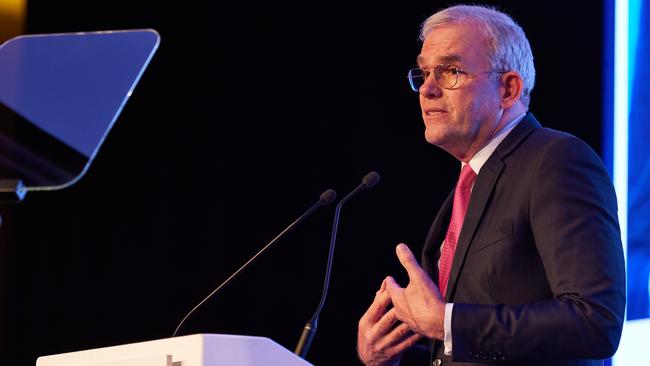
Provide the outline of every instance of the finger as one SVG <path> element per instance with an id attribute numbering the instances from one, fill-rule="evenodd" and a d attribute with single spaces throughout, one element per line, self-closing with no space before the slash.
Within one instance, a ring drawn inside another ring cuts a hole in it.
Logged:
<path id="1" fill-rule="evenodd" d="M 401 243 L 397 245 L 396 250 L 397 255 L 400 262 L 407 272 L 410 280 L 422 278 L 421 277 L 424 273 L 413 253 L 410 250 L 407 245 Z"/>
<path id="2" fill-rule="evenodd" d="M 416 344 L 418 340 L 422 338 L 422 335 L 421 335 L 417 333 L 413 333 L 405 338 L 396 345 L 395 346 L 391 348 L 391 352 L 393 352 L 397 354 L 401 353 L 412 347 Z"/>
<path id="3" fill-rule="evenodd" d="M 406 338 L 410 336 L 414 333 L 407 324 L 402 323 L 397 326 L 388 332 L 383 338 L 383 347 L 391 347 L 396 345 Z"/>
<path id="4" fill-rule="evenodd" d="M 388 275 L 384 281 L 386 284 L 386 291 L 390 294 L 396 294 L 400 291 L 398 290 L 403 290 L 402 286 L 400 286 L 394 278 Z"/>
<path id="5" fill-rule="evenodd" d="M 394 308 L 389 309 L 375 325 L 374 328 L 377 334 L 383 335 L 387 334 L 392 331 L 393 326 L 398 320 L 396 316 L 396 312 Z"/>
<path id="6" fill-rule="evenodd" d="M 391 303 L 391 299 L 388 293 L 385 291 L 376 296 L 373 302 L 368 309 L 364 317 L 366 319 L 373 324 L 380 320 L 383 315 L 385 314 L 387 306 Z"/>
<path id="7" fill-rule="evenodd" d="M 391 301 L 395 307 L 399 307 L 398 303 L 399 304 L 403 304 L 404 290 L 391 276 L 387 276 L 385 281 L 386 283 L 386 292 L 391 300 Z"/>
<path id="8" fill-rule="evenodd" d="M 380 288 L 376 293 L 375 297 L 376 297 L 380 294 L 384 292 L 385 292 L 385 279 L 384 279 L 381 284 Z"/>

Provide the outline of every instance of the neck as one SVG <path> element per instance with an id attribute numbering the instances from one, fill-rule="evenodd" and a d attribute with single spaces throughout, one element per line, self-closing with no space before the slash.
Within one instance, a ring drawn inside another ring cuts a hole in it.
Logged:
<path id="1" fill-rule="evenodd" d="M 501 116 L 494 125 L 488 128 L 482 128 L 478 131 L 475 139 L 469 143 L 466 149 L 462 151 L 450 152 L 455 158 L 463 162 L 468 163 L 474 155 L 484 147 L 501 131 L 515 118 L 523 113 L 527 112 L 528 108 L 523 103 L 519 102 L 512 107 L 504 110 Z"/>

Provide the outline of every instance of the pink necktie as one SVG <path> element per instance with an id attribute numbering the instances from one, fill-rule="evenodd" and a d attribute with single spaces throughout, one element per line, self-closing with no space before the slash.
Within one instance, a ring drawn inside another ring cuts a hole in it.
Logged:
<path id="1" fill-rule="evenodd" d="M 451 268 L 458 239 L 469 203 L 471 192 L 471 188 L 477 176 L 469 164 L 465 164 L 461 171 L 459 180 L 455 189 L 451 219 L 444 242 L 440 258 L 439 269 L 439 287 L 443 298 L 445 297 Z"/>

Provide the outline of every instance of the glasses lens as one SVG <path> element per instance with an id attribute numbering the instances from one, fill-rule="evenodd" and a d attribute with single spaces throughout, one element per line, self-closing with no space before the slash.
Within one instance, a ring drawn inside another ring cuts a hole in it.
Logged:
<path id="1" fill-rule="evenodd" d="M 459 75 L 461 71 L 458 67 L 451 65 L 438 65 L 434 71 L 436 80 L 440 85 L 442 87 L 446 89 L 453 89 L 458 84 Z"/>
<path id="2" fill-rule="evenodd" d="M 419 68 L 416 68 L 409 70 L 408 77 L 408 79 L 411 87 L 413 91 L 418 92 L 419 92 L 419 88 L 424 84 L 425 80 L 425 74 L 423 70 Z"/>

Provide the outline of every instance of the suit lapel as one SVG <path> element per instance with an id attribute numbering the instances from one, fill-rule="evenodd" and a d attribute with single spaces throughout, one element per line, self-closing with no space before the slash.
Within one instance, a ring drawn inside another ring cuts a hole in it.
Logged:
<path id="1" fill-rule="evenodd" d="M 452 265 L 447 290 L 446 301 L 453 299 L 459 274 L 464 264 L 467 252 L 486 209 L 495 186 L 505 166 L 503 158 L 509 154 L 536 128 L 540 126 L 530 112 L 524 118 L 510 133 L 500 144 L 481 169 L 475 183 L 470 197 L 470 201 L 459 237 Z"/>
<path id="2" fill-rule="evenodd" d="M 485 210 L 486 205 L 504 165 L 500 159 L 494 159 L 490 158 L 481 169 L 473 188 L 468 208 L 459 237 L 455 252 L 450 274 L 446 299 L 448 301 L 452 298 L 455 291 L 455 285 L 459 274 L 463 264 L 472 239 Z"/>

